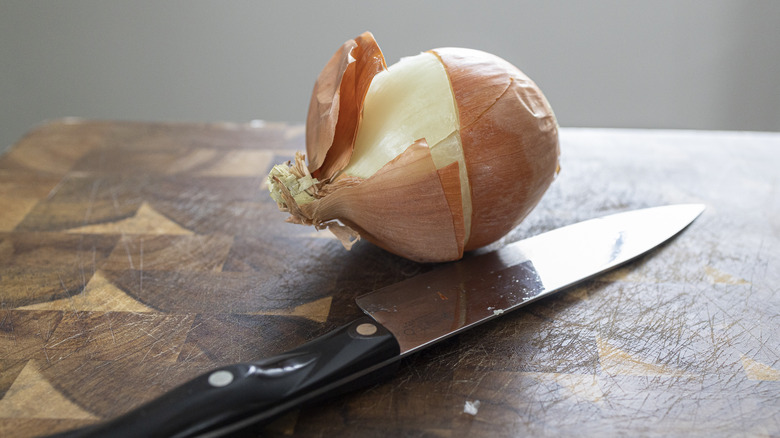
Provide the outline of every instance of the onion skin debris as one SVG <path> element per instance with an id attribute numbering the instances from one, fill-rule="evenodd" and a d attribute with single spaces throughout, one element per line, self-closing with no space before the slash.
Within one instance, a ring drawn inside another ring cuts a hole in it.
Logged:
<path id="1" fill-rule="evenodd" d="M 388 68 L 383 55 L 371 32 L 366 32 L 342 45 L 319 74 L 311 97 L 306 127 L 306 156 L 298 152 L 294 161 L 274 166 L 268 178 L 269 191 L 281 210 L 290 214 L 286 221 L 331 230 L 348 250 L 361 237 L 390 252 L 418 262 L 443 262 L 461 259 L 465 252 L 493 243 L 514 228 L 533 210 L 560 170 L 558 124 L 551 107 L 537 85 L 513 65 L 496 56 L 477 50 L 458 48 L 439 48 L 405 59 Z"/>

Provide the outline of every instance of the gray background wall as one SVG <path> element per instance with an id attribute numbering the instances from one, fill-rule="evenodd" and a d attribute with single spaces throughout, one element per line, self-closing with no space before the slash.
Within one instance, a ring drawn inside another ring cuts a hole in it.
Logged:
<path id="1" fill-rule="evenodd" d="M 405 56 L 439 46 L 462 46 L 490 51 L 511 61 L 532 77 L 545 92 L 563 126 L 780 131 L 780 1 L 626 1 L 453 1 L 441 0 L 387 1 L 135 1 L 129 2 L 0 0 L 0 151 L 40 122 L 65 116 L 108 119 L 184 121 L 304 121 L 312 84 L 320 69 L 342 42 L 368 29 L 374 33 L 390 64 Z"/>

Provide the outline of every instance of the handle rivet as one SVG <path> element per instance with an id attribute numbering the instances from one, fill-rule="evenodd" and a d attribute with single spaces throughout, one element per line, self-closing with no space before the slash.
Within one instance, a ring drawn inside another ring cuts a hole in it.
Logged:
<path id="1" fill-rule="evenodd" d="M 220 370 L 212 373 L 208 378 L 208 382 L 211 386 L 216 387 L 223 387 L 231 383 L 234 378 L 233 374 L 229 371 L 224 370 Z"/>
<path id="2" fill-rule="evenodd" d="M 373 324 L 369 323 L 362 323 L 356 327 L 356 331 L 359 335 L 364 336 L 370 336 L 375 334 L 378 330 L 377 326 Z"/>

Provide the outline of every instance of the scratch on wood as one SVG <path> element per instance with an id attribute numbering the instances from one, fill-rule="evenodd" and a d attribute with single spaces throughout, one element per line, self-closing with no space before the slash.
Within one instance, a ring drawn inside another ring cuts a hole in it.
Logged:
<path id="1" fill-rule="evenodd" d="M 56 343 L 51 345 L 47 345 L 46 347 L 51 348 L 53 348 L 72 339 L 82 336 L 83 336 L 83 333 L 77 333 L 73 335 L 63 339 Z"/>
<path id="2" fill-rule="evenodd" d="M 127 242 L 127 237 L 124 231 L 120 229 L 121 237 L 120 241 L 121 240 L 125 249 L 129 264 L 131 270 L 135 269 L 131 253 L 129 246 Z"/>
<path id="3" fill-rule="evenodd" d="M 91 191 L 88 199 L 87 206 L 83 220 L 83 225 L 88 225 L 91 215 L 93 208 L 94 202 L 101 179 L 97 179 L 93 182 Z"/>
<path id="4" fill-rule="evenodd" d="M 140 240 L 139 245 L 140 245 L 139 264 L 139 290 L 142 294 L 143 290 L 143 280 L 144 276 L 143 263 L 143 236 L 138 239 Z"/>
<path id="5" fill-rule="evenodd" d="M 113 345 L 114 344 L 116 344 L 116 340 L 112 322 L 113 322 L 113 319 L 111 314 L 108 314 L 108 323 L 109 331 L 111 335 Z"/>

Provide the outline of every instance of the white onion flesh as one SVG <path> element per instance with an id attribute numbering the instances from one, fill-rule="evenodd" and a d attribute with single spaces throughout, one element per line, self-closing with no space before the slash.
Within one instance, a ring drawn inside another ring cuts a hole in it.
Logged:
<path id="1" fill-rule="evenodd" d="M 471 220 L 471 197 L 466 166 L 459 134 L 458 110 L 448 75 L 443 65 L 434 54 L 426 52 L 410 57 L 406 57 L 374 76 L 364 101 L 362 122 L 358 129 L 353 153 L 349 164 L 342 172 L 347 175 L 368 178 L 386 164 L 398 156 L 416 140 L 424 138 L 429 146 L 434 163 L 440 169 L 457 161 L 461 182 L 461 196 L 466 233 L 468 238 Z"/>

